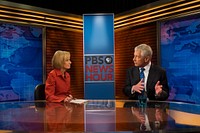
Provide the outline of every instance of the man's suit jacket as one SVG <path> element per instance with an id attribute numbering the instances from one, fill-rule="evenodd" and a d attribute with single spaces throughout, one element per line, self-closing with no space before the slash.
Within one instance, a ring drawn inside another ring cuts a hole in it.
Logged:
<path id="1" fill-rule="evenodd" d="M 150 100 L 166 100 L 168 98 L 169 94 L 169 88 L 166 73 L 166 71 L 162 68 L 158 66 L 151 64 L 147 81 L 146 88 L 147 92 L 147 96 L 149 99 Z M 137 67 L 133 66 L 127 70 L 126 79 L 125 87 L 123 91 L 124 91 L 125 95 L 129 97 L 129 99 L 132 99 L 137 100 L 138 98 L 139 93 L 138 92 L 134 92 L 132 95 L 131 90 L 132 86 L 137 84 L 140 80 L 140 75 L 139 77 L 140 70 L 139 72 L 139 67 Z M 163 90 L 160 96 L 156 96 L 155 93 L 155 86 L 158 80 L 159 82 L 160 80 L 160 84 L 163 86 Z"/>

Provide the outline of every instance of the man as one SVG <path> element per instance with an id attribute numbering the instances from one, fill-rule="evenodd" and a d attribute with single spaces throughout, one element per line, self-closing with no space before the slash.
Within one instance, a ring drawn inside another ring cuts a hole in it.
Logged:
<path id="1" fill-rule="evenodd" d="M 165 100 L 168 98 L 169 94 L 169 90 L 168 83 L 166 75 L 166 71 L 162 68 L 158 66 L 153 65 L 151 62 L 153 52 L 150 46 L 145 44 L 141 44 L 134 48 L 134 59 L 133 57 L 134 66 L 128 69 L 127 72 L 126 81 L 124 91 L 125 95 L 129 97 L 129 99 L 132 99 L 137 100 L 139 95 L 141 94 L 143 90 L 146 91 L 147 95 L 147 98 L 150 100 Z M 144 68 L 144 78 L 140 79 L 140 68 Z"/>

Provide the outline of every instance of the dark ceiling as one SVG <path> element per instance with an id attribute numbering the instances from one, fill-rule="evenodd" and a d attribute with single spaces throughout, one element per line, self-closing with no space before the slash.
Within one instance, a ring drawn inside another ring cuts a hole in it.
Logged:
<path id="1" fill-rule="evenodd" d="M 117 14 L 122 13 L 141 6 L 149 4 L 153 2 L 160 1 L 158 0 L 4 0 L 7 1 L 23 4 L 49 9 L 73 14 L 80 15 L 88 13 L 112 13 Z"/>

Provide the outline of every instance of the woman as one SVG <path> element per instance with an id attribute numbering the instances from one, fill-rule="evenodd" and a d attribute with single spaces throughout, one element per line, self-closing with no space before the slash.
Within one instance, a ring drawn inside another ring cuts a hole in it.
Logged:
<path id="1" fill-rule="evenodd" d="M 68 72 L 65 71 L 70 68 L 72 62 L 70 60 L 70 52 L 58 50 L 58 51 L 55 52 L 53 56 L 52 61 L 53 70 L 50 72 L 46 81 L 45 88 L 46 100 L 49 102 L 68 102 L 73 99 L 72 94 L 71 96 L 70 81 L 70 76 Z"/>

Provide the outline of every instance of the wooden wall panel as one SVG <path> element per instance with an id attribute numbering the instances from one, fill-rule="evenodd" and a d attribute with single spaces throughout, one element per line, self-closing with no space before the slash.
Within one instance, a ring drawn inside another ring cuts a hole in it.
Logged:
<path id="1" fill-rule="evenodd" d="M 46 72 L 47 74 L 52 70 L 51 61 L 53 55 L 56 50 L 65 50 L 70 52 L 71 56 L 71 62 L 72 60 L 71 68 L 67 71 L 70 73 L 71 77 L 71 87 L 73 95 L 78 98 L 84 98 L 83 77 L 83 34 L 82 32 L 72 31 L 63 30 L 54 28 L 47 28 L 46 31 Z"/>
<path id="2" fill-rule="evenodd" d="M 150 23 L 148 24 L 142 25 L 140 26 L 128 28 L 129 29 L 119 30 L 115 31 L 115 85 L 116 99 L 127 99 L 127 97 L 123 94 L 123 90 L 125 83 L 126 73 L 126 69 L 132 66 L 133 66 L 133 50 L 135 46 L 141 44 L 141 43 L 145 43 L 151 46 L 154 52 L 152 62 L 155 64 L 157 64 L 157 42 L 156 27 L 156 23 Z"/>

